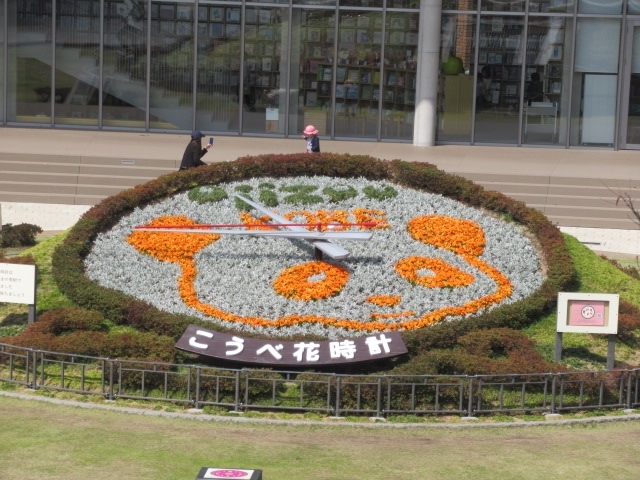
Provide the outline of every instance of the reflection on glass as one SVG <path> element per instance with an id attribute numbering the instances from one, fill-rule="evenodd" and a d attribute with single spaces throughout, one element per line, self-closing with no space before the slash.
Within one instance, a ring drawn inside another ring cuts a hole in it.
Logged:
<path id="1" fill-rule="evenodd" d="M 287 48 L 288 25 L 283 22 L 283 10 L 279 8 L 259 8 L 247 7 L 245 11 L 246 16 L 243 75 L 244 80 L 243 101 L 242 130 L 246 132 L 257 133 L 284 133 L 286 96 L 286 68 L 281 68 L 281 58 L 287 58 L 287 52 L 282 50 Z"/>
<path id="2" fill-rule="evenodd" d="M 582 106 L 576 113 L 580 115 L 571 122 L 570 143 L 574 145 L 612 145 L 614 141 L 614 134 L 620 38 L 621 30 L 621 20 L 616 18 L 595 17 L 577 19 L 575 51 L 573 70 L 572 104 Z"/>
<path id="3" fill-rule="evenodd" d="M 518 142 L 519 114 L 520 110 L 519 99 L 523 43 L 523 18 L 511 16 L 482 16 L 480 23 L 478 66 L 473 70 L 477 75 L 476 84 L 477 100 L 476 105 L 475 142 L 480 143 L 495 143 L 512 144 Z"/>
<path id="4" fill-rule="evenodd" d="M 640 144 L 640 27 L 633 26 L 633 31 L 631 59 L 631 70 L 629 79 L 628 102 L 626 133 L 626 144 Z"/>
<path id="5" fill-rule="evenodd" d="M 197 128 L 203 131 L 218 132 L 237 132 L 239 128 L 239 114 L 241 67 L 240 58 L 241 48 L 240 9 L 236 7 L 213 6 L 200 5 L 198 10 L 197 45 L 197 99 L 196 108 Z M 254 29 L 254 25 L 247 24 L 247 29 Z"/>
<path id="6" fill-rule="evenodd" d="M 150 71 L 151 85 L 149 94 L 150 114 L 150 128 L 191 130 L 193 125 L 193 35 L 187 30 L 194 6 L 163 2 L 153 3 L 151 5 L 151 44 Z M 114 31 L 107 27 L 105 31 Z"/>
<path id="7" fill-rule="evenodd" d="M 378 114 L 381 97 L 382 75 L 381 69 L 382 53 L 382 16 L 380 12 L 371 12 L 341 11 L 338 32 L 338 51 L 337 64 L 334 73 L 330 64 L 325 67 L 324 78 L 318 83 L 322 93 L 329 88 L 329 94 L 334 96 L 334 131 L 336 137 L 367 137 L 376 138 L 378 134 Z M 335 84 L 330 81 L 335 73 Z"/>
<path id="8" fill-rule="evenodd" d="M 145 116 L 147 93 L 146 81 L 147 75 L 147 12 L 145 7 L 136 8 L 132 5 L 124 4 L 117 9 L 105 8 L 104 58 L 103 99 L 103 125 L 136 128 L 143 128 L 147 125 Z M 92 19 L 92 30 L 99 35 L 99 17 Z M 84 82 L 79 87 L 88 91 L 91 84 Z"/>
<path id="9" fill-rule="evenodd" d="M 481 10 L 484 11 L 507 12 L 523 12 L 525 8 L 525 0 L 481 0 Z"/>
<path id="10" fill-rule="evenodd" d="M 536 11 L 545 12 L 568 13 L 573 12 L 574 0 L 546 0 L 543 2 L 538 2 L 536 6 L 536 2 L 530 2 L 529 6 L 530 12 L 538 12 Z"/>
<path id="11" fill-rule="evenodd" d="M 335 23 L 335 11 L 294 9 L 293 14 L 290 69 L 291 73 L 291 79 L 289 129 L 289 134 L 298 136 L 307 125 L 313 125 L 320 130 L 320 136 L 330 136 L 332 127 L 328 121 L 331 108 L 331 93 L 332 67 L 334 63 Z"/>
<path id="12" fill-rule="evenodd" d="M 634 15 L 640 14 L 640 0 L 628 0 L 627 7 L 627 13 L 630 14 L 636 14 Z"/>
<path id="13" fill-rule="evenodd" d="M 91 4 L 87 2 L 79 4 L 76 9 L 74 0 L 61 0 L 58 6 L 56 18 L 56 33 L 55 44 L 56 70 L 54 91 L 55 95 L 55 124 L 66 124 L 97 125 L 100 93 L 98 56 L 99 36 L 99 29 L 92 28 L 92 20 L 99 21 L 99 16 L 93 16 Z"/>
<path id="14" fill-rule="evenodd" d="M 337 0 L 293 0 L 292 4 L 297 5 L 314 5 L 331 6 L 335 6 L 337 2 Z"/>
<path id="15" fill-rule="evenodd" d="M 443 11 L 449 10 L 453 10 L 476 11 L 477 9 L 477 4 L 478 0 L 442 0 L 442 7 Z"/>
<path id="16" fill-rule="evenodd" d="M 4 63 L 5 59 L 4 54 L 4 49 L 5 27 L 4 29 L 5 22 L 4 9 L 0 9 L 0 121 L 5 121 L 4 112 L 4 74 L 5 76 Z"/>
<path id="17" fill-rule="evenodd" d="M 627 122 L 627 129 L 626 144 L 640 144 L 640 73 L 632 73 L 630 78 L 629 93 L 629 104 Z"/>
<path id="18" fill-rule="evenodd" d="M 51 29 L 53 19 L 50 6 L 33 2 L 25 3 L 9 2 L 9 18 L 15 20 L 15 29 L 11 28 L 8 33 L 8 63 L 7 67 L 9 74 L 7 80 L 7 120 L 35 124 L 50 124 L 52 102 L 62 100 L 58 93 L 53 91 L 51 81 L 52 65 L 51 44 L 52 40 Z"/>
<path id="19" fill-rule="evenodd" d="M 597 1 L 591 0 L 578 0 L 578 13 L 583 14 L 603 14 L 616 15 L 622 13 L 623 0 L 601 0 Z"/>
<path id="20" fill-rule="evenodd" d="M 570 20 L 562 17 L 531 17 L 528 32 L 526 57 L 527 61 L 524 96 L 523 143 L 536 144 L 555 144 L 565 138 L 569 104 L 567 95 L 568 89 L 567 75 L 570 55 L 566 50 L 572 44 L 564 40 L 571 37 Z"/>
<path id="21" fill-rule="evenodd" d="M 382 105 L 382 125 L 381 138 L 411 139 L 413 135 L 413 125 L 415 105 L 416 71 L 419 17 L 419 13 L 401 13 L 395 12 L 387 15 L 386 20 L 386 31 L 383 66 L 381 95 Z"/>
<path id="22" fill-rule="evenodd" d="M 441 49 L 440 58 L 442 67 L 439 78 L 437 139 L 441 141 L 470 142 L 473 101 L 474 76 L 469 74 L 470 66 L 473 62 L 473 52 L 471 48 L 473 37 L 475 17 L 471 15 L 443 15 L 441 25 Z"/>

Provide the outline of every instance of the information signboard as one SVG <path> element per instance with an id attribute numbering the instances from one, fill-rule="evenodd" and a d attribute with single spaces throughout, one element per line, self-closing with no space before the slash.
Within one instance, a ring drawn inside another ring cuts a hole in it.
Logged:
<path id="1" fill-rule="evenodd" d="M 615 294 L 582 293 L 574 292 L 559 292 L 558 299 L 557 332 L 587 333 L 598 334 L 617 334 L 618 318 L 619 295 Z"/>
<path id="2" fill-rule="evenodd" d="M 36 265 L 30 265 L 6 263 L 0 263 L 0 302 L 8 303 L 35 304 L 36 269 Z"/>

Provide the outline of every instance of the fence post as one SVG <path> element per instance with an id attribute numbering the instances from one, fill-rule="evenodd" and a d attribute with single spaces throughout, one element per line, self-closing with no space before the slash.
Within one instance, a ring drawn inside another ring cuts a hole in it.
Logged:
<path id="1" fill-rule="evenodd" d="M 25 382 L 29 388 L 32 388 L 32 382 L 30 382 L 30 358 L 32 354 L 32 350 L 28 350 L 25 356 Z"/>
<path id="2" fill-rule="evenodd" d="M 552 374 L 552 380 L 551 401 L 551 414 L 555 414 L 556 412 L 556 393 L 557 377 L 558 379 L 557 374 Z"/>
<path id="3" fill-rule="evenodd" d="M 33 359 L 32 366 L 33 372 L 32 370 L 33 378 L 32 387 L 35 391 L 38 387 L 37 368 L 38 360 L 38 352 L 37 350 L 33 350 Z"/>
<path id="4" fill-rule="evenodd" d="M 340 405 L 341 385 L 341 376 L 337 376 L 336 379 L 336 399 L 334 416 L 339 418 L 340 414 L 340 410 L 339 403 Z"/>
<path id="5" fill-rule="evenodd" d="M 200 381 L 201 383 L 200 367 L 197 366 L 195 367 L 196 371 L 196 380 L 195 391 L 194 408 L 198 409 L 200 408 L 199 403 L 200 405 L 199 399 L 200 401 Z"/>
<path id="6" fill-rule="evenodd" d="M 107 400 L 113 400 L 115 399 L 114 392 L 114 365 L 113 360 L 107 359 L 107 360 L 109 367 L 109 383 L 108 387 Z"/>
<path id="7" fill-rule="evenodd" d="M 381 417 L 381 405 L 382 385 L 382 377 L 378 376 L 377 396 L 377 410 L 376 415 L 377 417 Z"/>
<path id="8" fill-rule="evenodd" d="M 473 411 L 473 391 L 474 377 L 468 377 L 469 382 L 468 385 L 468 401 L 467 416 L 471 416 Z"/>
<path id="9" fill-rule="evenodd" d="M 235 391 L 234 410 L 235 412 L 239 412 L 240 402 L 239 403 L 240 387 L 240 370 L 236 371 Z"/>

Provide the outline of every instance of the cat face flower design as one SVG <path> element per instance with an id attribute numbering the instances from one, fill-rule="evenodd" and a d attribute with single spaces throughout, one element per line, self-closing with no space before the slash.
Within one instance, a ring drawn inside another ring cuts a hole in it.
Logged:
<path id="1" fill-rule="evenodd" d="M 98 239 L 86 262 L 88 275 L 103 285 L 117 288 L 170 311 L 188 313 L 243 331 L 283 335 L 311 333 L 327 336 L 360 335 L 378 331 L 407 330 L 427 327 L 441 321 L 460 320 L 505 302 L 513 302 L 533 292 L 542 282 L 539 259 L 529 238 L 519 227 L 437 195 L 406 189 L 387 182 L 375 182 L 358 179 L 348 184 L 326 177 L 283 179 L 262 179 L 198 188 L 195 202 L 183 193 L 123 218 L 118 226 Z M 136 231 L 135 226 L 189 226 L 193 228 L 210 223 L 246 224 L 252 228 L 272 229 L 267 219 L 238 202 L 232 193 L 239 191 L 267 205 L 290 221 L 303 224 L 332 224 L 332 229 L 372 231 L 371 241 L 343 243 L 352 254 L 344 260 L 314 260 L 313 247 L 301 239 L 227 236 L 218 234 Z M 109 269 L 102 258 L 116 251 L 124 253 L 131 270 L 139 270 L 139 275 L 128 274 L 134 283 L 122 282 L 123 268 Z M 119 273 L 97 273 L 105 268 Z"/>

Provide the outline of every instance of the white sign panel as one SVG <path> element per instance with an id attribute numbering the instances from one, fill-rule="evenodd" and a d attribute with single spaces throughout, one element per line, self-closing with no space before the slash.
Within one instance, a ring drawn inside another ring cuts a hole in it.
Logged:
<path id="1" fill-rule="evenodd" d="M 616 334 L 618 325 L 619 294 L 575 293 L 559 292 L 558 299 L 557 332 L 589 333 L 602 334 Z"/>
<path id="2" fill-rule="evenodd" d="M 4 263 L 0 263 L 0 302 L 9 303 L 16 303 L 34 305 L 35 299 L 36 265 L 28 265 Z"/>

